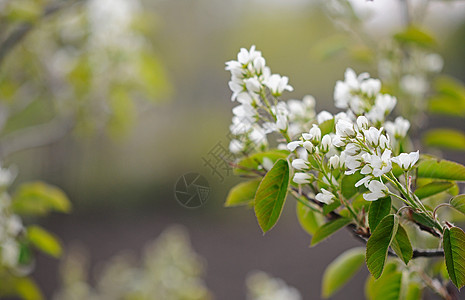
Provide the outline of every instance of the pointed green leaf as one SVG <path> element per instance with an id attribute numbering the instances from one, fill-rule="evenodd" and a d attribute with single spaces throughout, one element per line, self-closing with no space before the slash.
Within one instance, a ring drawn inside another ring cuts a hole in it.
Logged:
<path id="1" fill-rule="evenodd" d="M 387 300 L 397 300 L 401 299 L 402 294 L 402 273 L 398 271 L 387 272 L 387 269 L 385 273 L 377 281 L 374 277 L 370 276 L 367 282 L 366 287 L 366 295 L 369 300 L 380 300 L 378 299 Z"/>
<path id="2" fill-rule="evenodd" d="M 245 158 L 238 163 L 239 166 L 245 169 L 259 170 L 260 165 L 262 165 L 265 159 L 269 159 L 273 164 L 279 159 L 285 159 L 290 153 L 286 150 L 269 150 L 271 151 L 262 152 L 253 154 Z M 235 174 L 247 174 L 251 172 L 238 168 L 235 168 L 234 171 Z"/>
<path id="3" fill-rule="evenodd" d="M 410 26 L 405 30 L 394 35 L 395 40 L 401 43 L 410 44 L 414 44 L 421 47 L 430 48 L 436 44 L 434 37 L 429 33 L 419 28 L 414 26 Z"/>
<path id="4" fill-rule="evenodd" d="M 419 199 L 423 199 L 437 194 L 446 191 L 454 186 L 454 183 L 445 181 L 434 181 L 418 188 L 415 190 L 415 194 Z"/>
<path id="5" fill-rule="evenodd" d="M 376 201 L 371 201 L 368 216 L 370 231 L 373 232 L 376 228 L 383 218 L 389 214 L 391 209 L 391 197 L 390 196 L 383 198 Z"/>
<path id="6" fill-rule="evenodd" d="M 389 247 L 397 231 L 399 221 L 397 215 L 389 215 L 384 217 L 372 233 L 367 243 L 366 256 L 366 260 L 367 266 L 370 272 L 376 279 L 380 277 L 383 271 L 385 263 L 387 258 L 388 252 Z"/>
<path id="7" fill-rule="evenodd" d="M 14 194 L 12 202 L 12 206 L 15 213 L 25 215 L 45 215 L 51 211 L 68 212 L 71 210 L 71 204 L 64 192 L 60 189 L 54 186 L 46 184 L 42 182 L 31 182 L 29 183 L 25 183 L 18 187 L 18 188 Z"/>
<path id="8" fill-rule="evenodd" d="M 27 227 L 27 234 L 28 238 L 32 245 L 33 245 L 38 249 L 43 252 L 49 255 L 57 258 L 61 255 L 62 251 L 62 247 L 61 247 L 60 243 L 56 237 L 41 227 L 35 225 Z"/>
<path id="9" fill-rule="evenodd" d="M 311 235 L 315 234 L 316 230 L 320 227 L 323 222 L 323 217 L 319 214 L 316 213 L 312 210 L 303 204 L 299 202 L 297 202 L 297 206 L 296 207 L 298 220 L 301 226 L 305 231 Z"/>
<path id="10" fill-rule="evenodd" d="M 263 178 L 255 194 L 254 207 L 255 213 L 259 224 L 264 233 L 270 230 L 277 222 L 281 214 L 287 194 L 287 190 L 289 183 L 289 165 L 287 161 L 283 159 L 279 159 Z"/>
<path id="11" fill-rule="evenodd" d="M 325 121 L 320 124 L 319 123 L 319 127 L 321 131 L 322 136 L 323 136 L 332 132 L 334 132 L 335 124 L 335 120 L 334 118 Z"/>
<path id="12" fill-rule="evenodd" d="M 452 227 L 451 229 L 447 228 L 444 229 L 443 238 L 443 244 L 445 260 L 449 276 L 451 280 L 454 284 L 459 290 L 465 285 L 465 232 L 461 229 L 457 227 Z"/>
<path id="13" fill-rule="evenodd" d="M 335 233 L 335 232 L 349 224 L 352 220 L 349 218 L 340 218 L 331 221 L 318 228 L 313 237 L 311 242 L 311 246 L 314 246 L 327 238 L 331 235 Z"/>
<path id="14" fill-rule="evenodd" d="M 360 193 L 366 191 L 366 189 L 363 185 L 357 188 L 355 185 L 359 180 L 365 177 L 364 175 L 360 174 L 360 172 L 357 172 L 351 175 L 344 175 L 341 182 L 341 190 L 342 194 L 346 199 L 350 199 L 351 198 L 358 193 Z"/>
<path id="15" fill-rule="evenodd" d="M 451 129 L 434 129 L 428 131 L 423 137 L 424 144 L 428 146 L 454 150 L 465 150 L 465 135 L 463 132 Z"/>
<path id="16" fill-rule="evenodd" d="M 254 199 L 256 191 L 260 183 L 260 180 L 253 180 L 249 181 L 240 183 L 231 189 L 228 195 L 225 203 L 225 207 L 231 207 L 245 205 L 252 203 Z"/>
<path id="17" fill-rule="evenodd" d="M 333 201 L 332 203 L 328 204 L 324 204 L 323 207 L 323 215 L 326 215 L 330 213 L 336 209 L 341 206 L 341 202 L 339 201 Z"/>
<path id="18" fill-rule="evenodd" d="M 328 265 L 324 273 L 322 281 L 322 297 L 327 298 L 331 296 L 346 284 L 356 273 L 361 267 L 364 263 L 365 259 L 365 249 L 360 247 L 361 248 L 356 248 L 350 249 L 346 251 L 340 255 L 332 262 Z"/>
<path id="19" fill-rule="evenodd" d="M 447 180 L 461 181 L 465 181 L 465 166 L 458 163 L 442 159 L 431 157 L 433 156 L 423 156 L 418 166 L 417 173 L 418 177 L 423 178 L 429 178 Z"/>
<path id="20" fill-rule="evenodd" d="M 407 233 L 405 229 L 399 224 L 398 227 L 395 237 L 391 244 L 391 247 L 401 260 L 403 260 L 405 264 L 409 264 L 408 263 L 412 257 L 413 253 L 413 251 L 412 246 Z"/>
<path id="21" fill-rule="evenodd" d="M 416 282 L 410 282 L 407 287 L 407 291 L 406 293 L 405 300 L 421 300 L 422 298 L 422 289 L 420 284 Z"/>
<path id="22" fill-rule="evenodd" d="M 450 201 L 450 205 L 462 213 L 465 214 L 465 194 L 461 194 L 452 198 Z"/>

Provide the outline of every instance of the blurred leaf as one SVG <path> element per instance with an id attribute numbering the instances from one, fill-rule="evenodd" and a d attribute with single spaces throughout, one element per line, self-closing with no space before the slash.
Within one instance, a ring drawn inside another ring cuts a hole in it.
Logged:
<path id="1" fill-rule="evenodd" d="M 289 182 L 289 165 L 287 161 L 283 159 L 279 159 L 263 178 L 256 192 L 254 202 L 254 209 L 259 224 L 264 233 L 270 230 L 277 222 L 281 214 L 287 194 Z"/>
<path id="2" fill-rule="evenodd" d="M 111 135 L 114 137 L 125 135 L 132 124 L 134 119 L 135 111 L 134 103 L 129 94 L 127 90 L 121 87 L 114 87 L 110 92 L 109 104 L 111 111 L 110 117 L 107 124 L 108 129 Z"/>
<path id="3" fill-rule="evenodd" d="M 240 183 L 232 188 L 229 192 L 225 203 L 225 207 L 231 207 L 245 205 L 253 203 L 254 197 L 259 185 L 261 180 L 257 179 L 258 180 L 252 180 L 245 182 Z"/>
<path id="4" fill-rule="evenodd" d="M 319 127 L 321 131 L 322 136 L 323 136 L 332 132 L 334 132 L 335 128 L 335 120 L 334 118 L 325 121 L 320 124 L 319 123 Z"/>
<path id="5" fill-rule="evenodd" d="M 419 199 L 423 199 L 437 194 L 446 191 L 454 186 L 454 183 L 445 181 L 434 181 L 432 182 L 427 184 L 416 189 L 414 193 Z"/>
<path id="6" fill-rule="evenodd" d="M 268 158 L 274 164 L 277 160 L 283 158 L 287 158 L 289 152 L 285 150 L 271 150 L 269 151 L 252 154 L 251 156 L 245 158 L 238 163 L 239 167 L 247 169 L 258 170 L 264 171 L 258 167 L 263 163 L 263 159 Z M 249 171 L 238 168 L 235 168 L 234 171 L 237 174 L 247 174 L 251 172 Z"/>
<path id="7" fill-rule="evenodd" d="M 42 13 L 42 4 L 38 1 L 21 1 L 17 0 L 15 1 L 7 2 L 6 16 L 10 21 L 19 22 L 24 22 L 33 23 L 38 20 L 38 19 Z"/>
<path id="8" fill-rule="evenodd" d="M 420 284 L 416 282 L 410 282 L 407 287 L 407 291 L 405 296 L 405 300 L 421 300 L 422 298 L 422 288 Z"/>
<path id="9" fill-rule="evenodd" d="M 367 266 L 371 274 L 377 279 L 381 276 L 387 258 L 389 246 L 394 238 L 398 228 L 399 221 L 397 215 L 392 215 L 392 214 L 383 218 L 382 220 L 373 232 L 368 240 L 366 250 L 366 260 Z"/>
<path id="10" fill-rule="evenodd" d="M 311 241 L 311 246 L 314 246 L 326 239 L 333 234 L 350 223 L 352 220 L 349 218 L 340 218 L 333 220 L 326 223 L 317 229 Z"/>
<path id="11" fill-rule="evenodd" d="M 56 258 L 60 257 L 62 252 L 62 248 L 60 243 L 56 237 L 49 232 L 38 226 L 34 225 L 27 228 L 27 233 L 28 239 L 32 245 L 33 245 L 38 249 L 43 252 L 51 256 Z"/>
<path id="12" fill-rule="evenodd" d="M 443 234 L 443 241 L 444 255 L 447 268 L 450 279 L 459 290 L 465 285 L 465 233 L 461 229 L 457 227 L 453 227 L 450 229 L 446 227 Z"/>
<path id="13" fill-rule="evenodd" d="M 391 244 L 391 246 L 394 251 L 403 262 L 407 265 L 413 255 L 413 251 L 411 243 L 407 233 L 405 229 L 399 223 L 398 228 L 396 234 Z"/>
<path id="14" fill-rule="evenodd" d="M 455 162 L 437 158 L 430 156 L 422 155 L 420 162 L 418 163 L 417 174 L 418 177 L 448 180 L 461 181 L 465 181 L 465 166 L 462 165 Z"/>
<path id="15" fill-rule="evenodd" d="M 16 280 L 16 284 L 15 287 L 17 295 L 21 297 L 22 299 L 27 300 L 39 300 L 44 299 L 44 298 L 39 288 L 35 282 L 31 279 L 27 277 L 21 277 Z"/>
<path id="16" fill-rule="evenodd" d="M 395 267 L 395 265 L 391 264 L 386 267 L 386 270 L 382 276 L 377 280 L 372 276 L 369 276 L 365 287 L 366 295 L 369 300 L 376 300 L 380 299 L 385 300 L 397 300 L 401 299 L 402 285 L 402 273 L 395 270 L 395 268 L 389 271 L 388 266 Z"/>
<path id="17" fill-rule="evenodd" d="M 317 59 L 322 60 L 330 59 L 344 52 L 348 47 L 350 41 L 346 35 L 331 35 L 330 37 L 324 38 L 316 43 L 312 49 L 312 53 Z"/>
<path id="18" fill-rule="evenodd" d="M 430 48 L 436 45 L 436 42 L 433 36 L 429 33 L 419 28 L 414 26 L 410 26 L 405 30 L 394 35 L 394 39 L 400 43 L 405 44 L 413 44 L 425 48 Z"/>
<path id="19" fill-rule="evenodd" d="M 314 235 L 316 231 L 321 225 L 323 223 L 323 219 L 321 215 L 316 213 L 312 210 L 303 204 L 299 202 L 298 201 L 296 207 L 298 220 L 301 226 L 305 231 L 311 235 Z"/>
<path id="20" fill-rule="evenodd" d="M 372 233 L 374 231 L 383 218 L 389 214 L 391 210 L 391 197 L 390 196 L 374 201 L 373 200 L 370 204 L 369 212 L 368 215 L 368 219 L 370 230 Z"/>
<path id="21" fill-rule="evenodd" d="M 154 101 L 156 100 L 160 100 L 161 97 L 165 97 L 172 92 L 172 88 L 169 82 L 165 73 L 165 69 L 162 65 L 161 61 L 152 53 L 142 53 L 139 57 L 140 82 L 147 94 L 150 100 Z"/>
<path id="22" fill-rule="evenodd" d="M 465 194 L 461 194 L 454 197 L 450 200 L 450 205 L 454 208 L 461 212 L 461 213 L 465 214 Z"/>
<path id="23" fill-rule="evenodd" d="M 429 110 L 434 113 L 444 114 L 458 116 L 465 116 L 465 87 L 462 83 L 451 77 L 446 76 L 442 76 L 435 80 L 435 87 L 437 94 L 430 99 L 429 104 Z"/>
<path id="24" fill-rule="evenodd" d="M 323 207 L 323 215 L 327 215 L 336 209 L 341 206 L 341 202 L 339 201 L 333 201 L 332 203 L 328 204 L 324 204 Z"/>
<path id="25" fill-rule="evenodd" d="M 44 215 L 52 211 L 64 212 L 65 213 L 69 212 L 71 208 L 71 204 L 64 192 L 59 188 L 40 182 L 28 182 L 30 183 L 25 183 L 19 186 L 13 196 L 12 205 L 13 211 L 18 214 L 25 215 Z"/>
<path id="26" fill-rule="evenodd" d="M 347 250 L 340 255 L 332 262 L 328 265 L 323 275 L 322 284 L 322 297 L 327 298 L 331 296 L 346 284 L 355 274 L 361 267 L 364 263 L 365 259 L 365 249 L 361 247 Z"/>
<path id="27" fill-rule="evenodd" d="M 455 150 L 465 150 L 465 134 L 459 131 L 451 129 L 434 129 L 426 132 L 426 133 L 423 137 L 423 143 L 428 146 L 448 149 Z"/>

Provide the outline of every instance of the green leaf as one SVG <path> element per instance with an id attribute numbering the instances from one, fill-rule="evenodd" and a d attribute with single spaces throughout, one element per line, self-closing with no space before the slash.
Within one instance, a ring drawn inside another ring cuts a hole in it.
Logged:
<path id="1" fill-rule="evenodd" d="M 465 194 L 460 194 L 462 195 L 458 195 L 452 198 L 451 197 L 450 204 L 451 206 L 462 213 L 465 214 Z"/>
<path id="2" fill-rule="evenodd" d="M 225 203 L 225 207 L 231 207 L 245 205 L 252 203 L 254 199 L 256 191 L 260 183 L 260 180 L 253 180 L 249 181 L 240 183 L 231 189 L 228 195 Z"/>
<path id="3" fill-rule="evenodd" d="M 318 125 L 319 129 L 320 128 L 322 136 L 323 136 L 332 132 L 334 132 L 335 128 L 335 120 L 334 118 L 325 121 Z"/>
<path id="4" fill-rule="evenodd" d="M 328 265 L 324 273 L 322 281 L 322 297 L 327 298 L 331 296 L 346 284 L 356 273 L 361 267 L 364 263 L 365 259 L 365 249 L 360 247 L 361 248 L 356 248 L 350 249 L 346 251 L 340 255 L 332 262 Z"/>
<path id="5" fill-rule="evenodd" d="M 465 150 L 465 135 L 463 132 L 451 129 L 434 129 L 428 131 L 423 137 L 424 144 L 428 146 L 454 150 Z"/>
<path id="6" fill-rule="evenodd" d="M 376 228 L 383 218 L 389 214 L 391 209 L 391 197 L 389 196 L 384 198 L 373 201 L 370 203 L 369 213 L 368 214 L 368 218 L 369 226 L 372 233 Z"/>
<path id="7" fill-rule="evenodd" d="M 64 192 L 59 188 L 40 182 L 32 182 L 26 183 L 18 187 L 13 197 L 12 204 L 13 211 L 18 214 L 27 215 L 44 215 L 52 211 L 64 212 L 65 213 L 69 212 L 71 208 L 71 204 Z"/>
<path id="8" fill-rule="evenodd" d="M 405 300 L 421 300 L 422 298 L 422 289 L 419 283 L 415 282 L 410 282 L 407 287 L 407 291 L 405 296 Z"/>
<path id="9" fill-rule="evenodd" d="M 397 271 L 387 272 L 387 269 L 385 273 L 377 280 L 374 279 L 374 277 L 370 276 L 367 283 L 366 290 L 367 298 L 371 300 L 380 300 L 378 299 L 387 300 L 397 300 L 401 299 L 402 287 L 402 273 Z"/>
<path id="10" fill-rule="evenodd" d="M 33 280 L 27 277 L 20 277 L 22 278 L 18 278 L 15 282 L 15 286 L 16 294 L 22 298 L 24 300 L 40 300 L 44 299 L 39 287 L 37 285 Z"/>
<path id="11" fill-rule="evenodd" d="M 311 235 L 315 234 L 316 230 L 320 227 L 323 222 L 323 219 L 321 215 L 316 213 L 312 210 L 303 204 L 299 202 L 297 202 L 297 206 L 296 207 L 298 220 L 301 226 L 305 231 Z"/>
<path id="12" fill-rule="evenodd" d="M 338 218 L 327 223 L 320 227 L 315 233 L 313 237 L 311 242 L 311 246 L 314 246 L 327 238 L 333 234 L 340 229 L 344 227 L 350 223 L 352 219 L 348 218 Z"/>
<path id="13" fill-rule="evenodd" d="M 457 227 L 453 227 L 450 229 L 446 227 L 443 234 L 443 244 L 445 260 L 449 276 L 451 280 L 454 284 L 459 290 L 465 285 L 465 234 L 462 229 Z"/>
<path id="14" fill-rule="evenodd" d="M 422 156 L 422 158 L 418 165 L 417 173 L 418 177 L 427 178 L 440 179 L 444 180 L 465 181 L 465 166 L 454 162 L 429 156 Z"/>
<path id="15" fill-rule="evenodd" d="M 56 258 L 60 257 L 62 252 L 62 248 L 57 238 L 49 232 L 38 226 L 34 225 L 27 228 L 27 235 L 30 242 L 33 245 L 38 249 L 47 254 L 51 256 Z"/>
<path id="16" fill-rule="evenodd" d="M 289 154 L 289 152 L 285 150 L 269 150 L 271 151 L 257 153 L 245 158 L 238 163 L 239 166 L 246 169 L 259 170 L 259 166 L 264 163 L 263 162 L 265 158 L 269 159 L 273 164 L 279 159 L 286 159 Z M 250 173 L 249 171 L 240 169 L 239 167 L 234 169 L 235 174 L 246 174 Z"/>
<path id="17" fill-rule="evenodd" d="M 341 206 L 341 202 L 339 201 L 333 201 L 332 203 L 328 204 L 324 204 L 323 207 L 323 215 L 326 215 L 330 213 L 336 209 Z"/>
<path id="18" fill-rule="evenodd" d="M 410 26 L 405 30 L 394 35 L 394 39 L 400 43 L 409 44 L 413 44 L 421 47 L 428 48 L 433 47 L 436 43 L 434 37 L 430 34 L 419 28 L 414 26 Z"/>
<path id="19" fill-rule="evenodd" d="M 405 264 L 408 264 L 413 255 L 413 251 L 412 246 L 407 233 L 405 229 L 399 224 L 398 227 L 395 237 L 392 242 L 391 246 L 394 251 L 398 256 L 399 258 L 403 260 Z"/>
<path id="20" fill-rule="evenodd" d="M 357 188 L 355 185 L 359 180 L 365 177 L 364 175 L 360 174 L 360 172 L 357 172 L 351 175 L 344 175 L 341 182 L 341 191 L 344 198 L 349 199 L 356 195 L 357 193 L 361 193 L 365 191 L 366 191 L 366 189 L 364 185 L 361 186 Z"/>
<path id="21" fill-rule="evenodd" d="M 465 116 L 465 86 L 460 82 L 453 78 L 445 76 L 442 76 L 435 80 L 435 88 L 437 91 L 439 93 L 429 100 L 429 109 L 431 112 L 449 115 L 458 116 Z"/>
<path id="22" fill-rule="evenodd" d="M 370 272 L 376 279 L 380 277 L 383 271 L 385 263 L 387 258 L 388 252 L 389 247 L 397 231 L 399 221 L 397 215 L 392 215 L 392 214 L 383 218 L 371 235 L 367 242 L 366 257 L 367 266 Z"/>
<path id="23" fill-rule="evenodd" d="M 423 199 L 440 193 L 446 191 L 454 186 L 454 183 L 445 181 L 435 181 L 430 183 L 429 183 L 416 189 L 414 193 L 419 199 Z"/>
<path id="24" fill-rule="evenodd" d="M 287 161 L 283 159 L 279 159 L 263 178 L 256 192 L 254 203 L 255 213 L 260 226 L 264 233 L 270 230 L 277 222 L 281 214 L 287 194 L 287 190 L 289 183 L 289 165 Z"/>

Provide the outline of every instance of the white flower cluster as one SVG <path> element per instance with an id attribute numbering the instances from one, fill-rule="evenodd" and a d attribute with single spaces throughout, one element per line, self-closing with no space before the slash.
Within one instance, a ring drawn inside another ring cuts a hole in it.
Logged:
<path id="1" fill-rule="evenodd" d="M 248 276 L 246 282 L 248 290 L 247 297 L 248 300 L 301 300 L 302 296 L 297 289 L 286 284 L 283 280 L 276 278 L 271 277 L 267 274 L 263 272 L 258 272 L 253 273 Z"/>
<path id="2" fill-rule="evenodd" d="M 311 130 L 307 133 L 303 133 L 301 139 L 288 143 L 288 150 L 293 151 L 300 147 L 305 149 L 311 158 L 307 159 L 301 155 L 292 161 L 292 166 L 297 171 L 292 180 L 299 184 L 307 184 L 319 179 L 320 184 L 328 188 L 320 188 L 321 192 L 316 194 L 315 198 L 319 201 L 328 204 L 337 199 L 338 183 L 333 171 L 338 169 L 349 176 L 359 171 L 364 177 L 355 184 L 356 188 L 363 185 L 370 191 L 364 194 L 364 200 L 373 201 L 388 195 L 389 191 L 383 182 L 383 176 L 387 175 L 392 169 L 392 162 L 396 164 L 405 171 L 410 170 L 419 159 L 419 152 L 405 153 L 393 157 L 393 146 L 406 136 L 410 123 L 401 117 L 396 118 L 394 122 L 384 120 L 393 109 L 396 103 L 395 97 L 379 93 L 381 86 L 379 80 L 369 78 L 367 73 L 357 76 L 350 68 L 346 72 L 345 81 L 336 83 L 335 94 L 336 106 L 348 109 L 347 113 L 340 113 L 334 116 L 327 112 L 322 112 L 316 117 L 320 124 L 325 121 L 334 119 L 336 134 L 330 132 L 322 137 L 319 125 L 314 124 Z M 380 125 L 386 126 L 386 134 Z M 320 176 L 312 171 L 324 174 Z"/>
<path id="3" fill-rule="evenodd" d="M 0 167 L 0 261 L 2 265 L 11 268 L 15 268 L 18 263 L 20 250 L 20 246 L 17 238 L 23 229 L 21 218 L 11 212 L 11 201 L 6 189 L 11 183 L 15 177 L 14 172 L 10 169 Z"/>
<path id="4" fill-rule="evenodd" d="M 286 102 L 279 101 L 278 97 L 285 91 L 293 91 L 293 87 L 288 84 L 288 77 L 277 74 L 272 74 L 270 68 L 266 66 L 262 53 L 253 46 L 248 50 L 242 47 L 236 59 L 226 63 L 226 70 L 230 71 L 231 75 L 229 86 L 232 92 L 231 100 L 241 103 L 232 110 L 234 115 L 230 129 L 234 137 L 230 144 L 230 152 L 235 153 L 246 152 L 251 148 L 268 146 L 267 134 L 279 131 L 285 131 L 292 136 L 300 133 L 304 130 L 309 130 L 306 126 L 312 121 L 315 115 L 314 109 L 315 101 L 312 96 L 307 96 L 302 100 L 290 100 Z"/>

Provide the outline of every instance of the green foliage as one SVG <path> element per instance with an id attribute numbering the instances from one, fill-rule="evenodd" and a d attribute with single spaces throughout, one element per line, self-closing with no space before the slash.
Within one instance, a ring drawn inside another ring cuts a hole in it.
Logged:
<path id="1" fill-rule="evenodd" d="M 13 196 L 12 207 L 14 212 L 21 215 L 45 215 L 52 211 L 56 211 L 66 213 L 70 212 L 71 204 L 64 192 L 60 189 L 42 182 L 36 181 L 38 182 L 33 182 L 25 183 L 19 186 Z"/>
<path id="2" fill-rule="evenodd" d="M 395 264 L 389 264 L 386 268 L 386 270 L 382 276 L 376 281 L 374 277 L 370 276 L 367 281 L 366 285 L 365 290 L 366 295 L 369 300 L 376 300 L 380 299 L 387 300 L 397 300 L 401 299 L 402 293 L 402 273 L 396 270 Z"/>
<path id="3" fill-rule="evenodd" d="M 296 211 L 299 223 L 304 230 L 311 235 L 314 235 L 317 230 L 321 225 L 323 223 L 323 219 L 321 215 L 317 213 L 316 213 L 308 207 L 300 202 L 297 202 L 296 209 Z"/>
<path id="4" fill-rule="evenodd" d="M 339 218 L 334 220 L 333 220 L 326 223 L 317 229 L 311 241 L 311 246 L 315 246 L 316 245 L 330 236 L 342 228 L 349 224 L 352 220 L 349 218 Z"/>
<path id="5" fill-rule="evenodd" d="M 417 176 L 421 178 L 427 178 L 447 180 L 460 181 L 465 181 L 465 166 L 458 163 L 447 160 L 437 158 L 430 156 L 422 156 L 422 158 L 418 165 Z"/>
<path id="6" fill-rule="evenodd" d="M 322 283 L 322 297 L 326 298 L 330 297 L 347 283 L 356 273 L 360 269 L 364 263 L 365 259 L 365 248 L 354 248 L 348 250 L 344 252 L 340 255 L 332 262 L 328 265 L 324 273 Z"/>
<path id="7" fill-rule="evenodd" d="M 252 180 L 245 182 L 240 183 L 231 189 L 228 194 L 225 204 L 225 207 L 229 207 L 253 204 L 254 197 L 258 187 L 260 183 L 260 180 Z"/>
<path id="8" fill-rule="evenodd" d="M 320 128 L 322 136 L 323 136 L 332 132 L 334 132 L 335 128 L 335 120 L 334 118 L 325 121 L 318 125 L 319 129 Z"/>
<path id="9" fill-rule="evenodd" d="M 444 255 L 447 268 L 449 276 L 454 285 L 459 289 L 465 285 L 465 234 L 461 228 L 455 227 L 450 228 L 452 229 L 446 228 L 444 230 L 443 237 L 443 241 Z"/>
<path id="10" fill-rule="evenodd" d="M 434 129 L 428 131 L 423 137 L 423 143 L 428 146 L 454 150 L 465 150 L 465 134 L 460 131 L 452 129 Z"/>
<path id="11" fill-rule="evenodd" d="M 35 225 L 27 227 L 27 235 L 29 242 L 41 251 L 53 257 L 57 258 L 61 256 L 62 252 L 62 248 L 60 243 L 57 238 L 51 233 L 47 231 L 41 227 Z"/>
<path id="12" fill-rule="evenodd" d="M 410 282 L 407 287 L 407 291 L 405 296 L 405 300 L 421 300 L 422 298 L 422 288 L 420 284 L 416 282 Z"/>
<path id="13" fill-rule="evenodd" d="M 263 171 L 263 169 L 260 169 L 260 166 L 263 165 L 264 159 L 269 159 L 273 164 L 279 159 L 284 159 L 288 156 L 289 152 L 284 150 L 269 150 L 271 151 L 262 152 L 253 154 L 245 158 L 238 163 L 238 167 L 233 170 L 237 174 L 247 174 L 251 172 L 247 170 L 259 170 Z"/>
<path id="14" fill-rule="evenodd" d="M 389 196 L 384 198 L 383 198 L 376 201 L 372 201 L 369 208 L 368 219 L 370 230 L 373 232 L 376 228 L 383 218 L 389 214 L 391 209 L 391 197 Z"/>
<path id="15" fill-rule="evenodd" d="M 274 165 L 270 171 L 269 170 L 260 183 L 255 195 L 254 204 L 255 213 L 259 224 L 264 233 L 270 230 L 277 222 L 281 214 L 288 191 L 289 179 L 289 165 L 287 161 L 283 159 L 279 159 Z"/>
<path id="16" fill-rule="evenodd" d="M 430 48 L 436 45 L 436 41 L 432 35 L 424 30 L 414 26 L 410 26 L 403 31 L 398 33 L 394 35 L 394 39 L 400 43 L 405 44 L 410 44 L 426 48 Z"/>
<path id="17" fill-rule="evenodd" d="M 18 297 L 24 300 L 40 300 L 45 299 L 36 283 L 32 279 L 28 277 L 21 277 L 13 276 L 10 274 L 0 274 L 0 283 L 1 281 L 0 290 L 0 295 L 10 297 Z"/>
<path id="18" fill-rule="evenodd" d="M 367 266 L 371 274 L 377 279 L 381 276 L 387 258 L 388 252 L 389 247 L 394 238 L 398 228 L 399 221 L 397 215 L 392 215 L 392 214 L 383 218 L 379 224 L 376 228 L 372 233 L 367 243 L 366 254 L 366 260 Z"/>
<path id="19" fill-rule="evenodd" d="M 434 113 L 463 117 L 465 116 L 465 86 L 460 82 L 454 79 L 449 77 L 444 76 L 437 79 L 435 83 L 435 87 L 437 94 L 430 99 L 429 104 L 429 110 Z"/>
<path id="20" fill-rule="evenodd" d="M 409 262 L 413 255 L 413 251 L 411 243 L 407 233 L 403 226 L 399 224 L 398 227 L 395 237 L 392 241 L 391 246 L 394 251 L 402 261 L 406 264 Z"/>
<path id="21" fill-rule="evenodd" d="M 450 204 L 451 206 L 462 213 L 465 214 L 465 194 L 460 194 L 462 195 L 458 195 L 452 198 L 451 197 Z"/>
<path id="22" fill-rule="evenodd" d="M 361 193 L 367 190 L 364 185 L 361 186 L 357 188 L 355 184 L 361 179 L 365 177 L 359 172 L 357 172 L 351 175 L 344 175 L 341 182 L 341 192 L 343 196 L 347 199 L 349 199 L 356 195 L 357 193 Z"/>
<path id="23" fill-rule="evenodd" d="M 434 181 L 427 184 L 416 189 L 414 193 L 419 199 L 423 199 L 437 194 L 448 190 L 454 186 L 454 183 L 445 181 Z"/>

